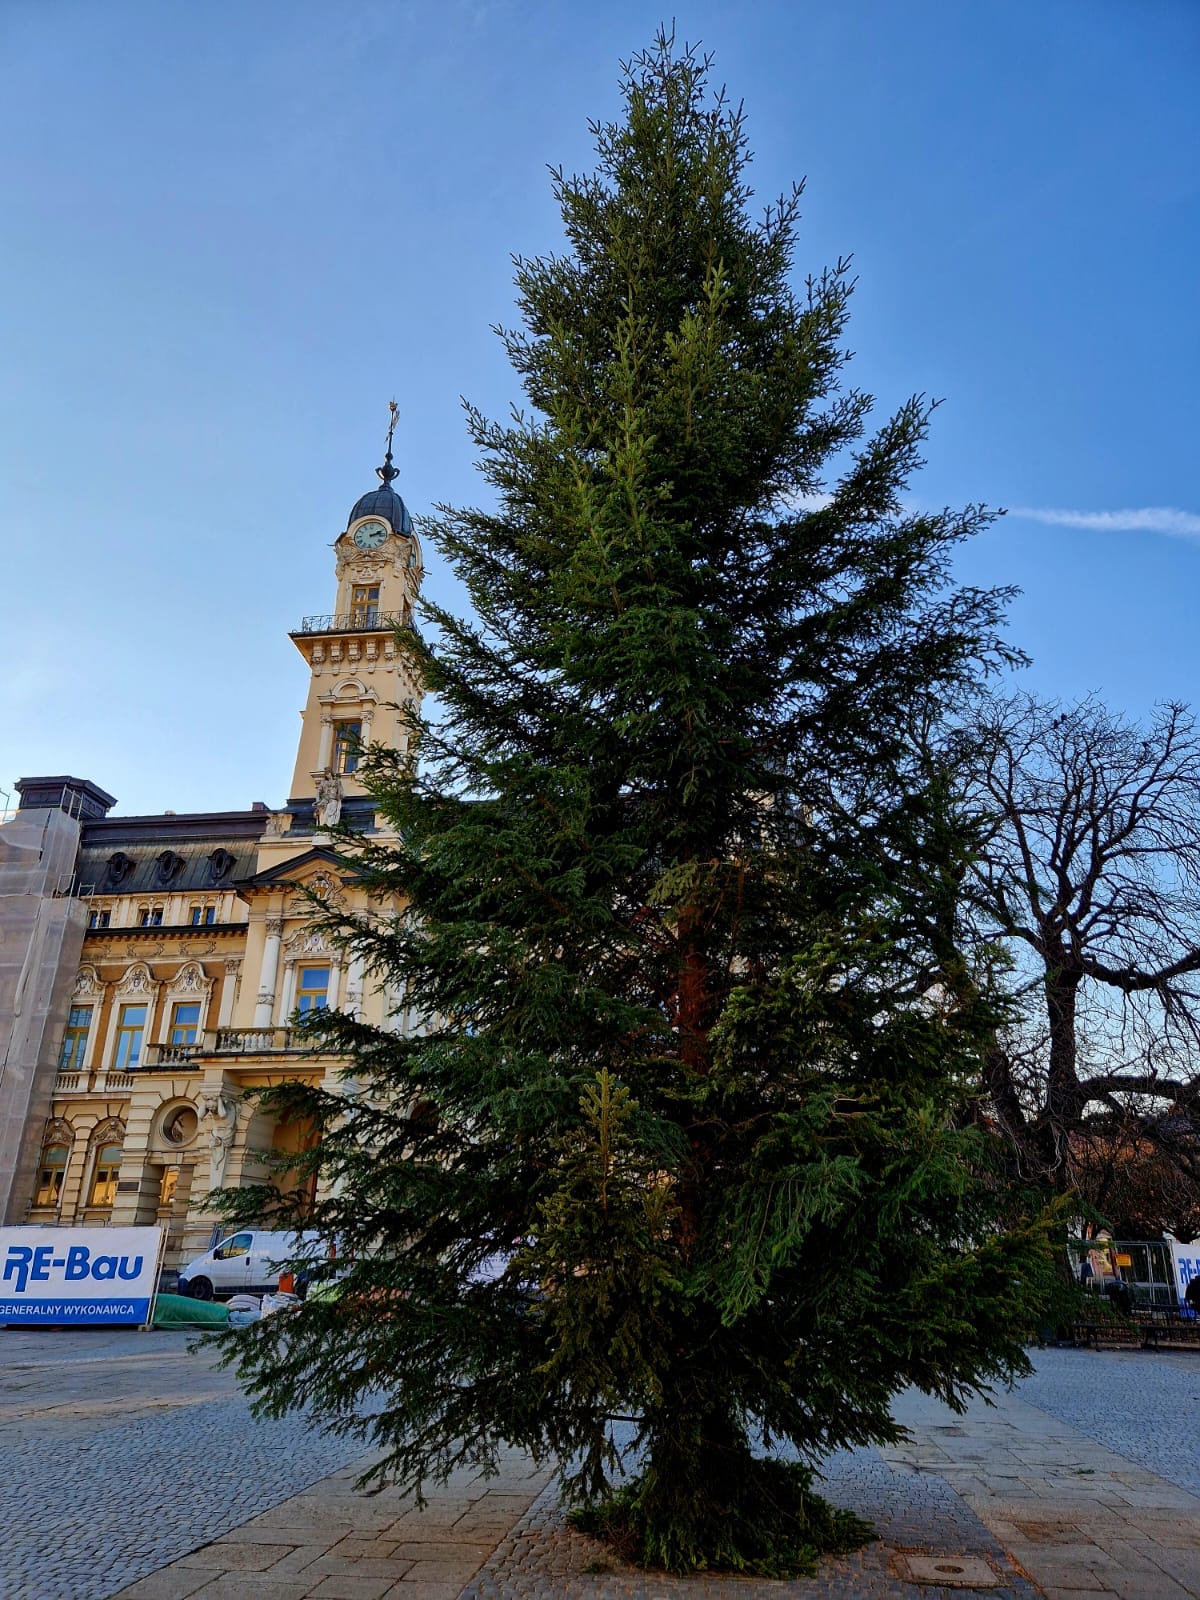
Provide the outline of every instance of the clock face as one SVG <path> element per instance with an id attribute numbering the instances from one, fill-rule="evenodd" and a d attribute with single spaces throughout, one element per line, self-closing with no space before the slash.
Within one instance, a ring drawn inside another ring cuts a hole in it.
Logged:
<path id="1" fill-rule="evenodd" d="M 355 544 L 361 549 L 370 549 L 377 548 L 385 542 L 388 532 L 386 525 L 377 521 L 369 521 L 361 524 L 355 531 L 353 538 Z"/>

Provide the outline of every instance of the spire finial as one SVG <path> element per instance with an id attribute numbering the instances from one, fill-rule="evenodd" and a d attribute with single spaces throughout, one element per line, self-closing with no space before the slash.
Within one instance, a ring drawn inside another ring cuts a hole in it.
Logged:
<path id="1" fill-rule="evenodd" d="M 377 476 L 386 487 L 399 475 L 399 470 L 393 466 L 392 449 L 393 436 L 399 417 L 399 407 L 394 398 L 388 402 L 389 416 L 389 423 L 387 432 L 385 460 L 383 466 L 376 469 Z"/>

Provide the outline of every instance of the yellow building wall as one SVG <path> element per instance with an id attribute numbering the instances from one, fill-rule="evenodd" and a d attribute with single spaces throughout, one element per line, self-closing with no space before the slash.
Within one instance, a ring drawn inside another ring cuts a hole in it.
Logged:
<path id="1" fill-rule="evenodd" d="M 30 1206 L 28 1221 L 74 1225 L 162 1223 L 168 1230 L 166 1265 L 178 1266 L 209 1247 L 219 1222 L 208 1196 L 215 1182 L 230 1186 L 266 1181 L 269 1156 L 296 1147 L 305 1130 L 279 1126 L 246 1095 L 290 1077 L 335 1087 L 345 1061 L 303 1053 L 289 1028 L 299 974 L 307 964 L 330 967 L 329 1003 L 400 1032 L 409 1027 L 393 996 L 367 983 L 360 964 L 317 935 L 300 883 L 350 910 L 366 909 L 363 892 L 343 881 L 323 847 L 328 837 L 293 809 L 264 815 L 252 880 L 212 891 L 93 895 L 93 927 L 85 937 L 74 1002 L 93 1007 L 84 1060 L 58 1075 L 47 1135 L 68 1144 L 70 1153 L 57 1206 Z M 379 551 L 358 550 L 352 524 L 337 542 L 335 612 L 291 635 L 310 670 L 291 794 L 292 801 L 316 796 L 318 782 L 334 760 L 336 723 L 360 721 L 364 740 L 402 746 L 406 736 L 392 702 L 419 705 L 420 687 L 394 631 L 352 626 L 354 585 L 379 583 L 378 612 L 409 620 L 423 570 L 416 537 L 391 534 Z M 136 1071 L 118 1069 L 114 1059 L 120 1006 L 135 1003 L 148 1007 L 141 1058 Z M 124 1146 L 112 1205 L 90 1204 L 98 1149 L 110 1137 Z M 196 1047 L 175 1051 L 168 1042 L 173 1006 L 182 996 L 201 1005 Z M 191 907 L 199 901 L 215 907 L 216 926 L 189 926 Z M 353 773 L 342 773 L 341 792 L 348 799 L 365 792 Z M 141 927 L 143 912 L 161 916 L 161 926 Z"/>

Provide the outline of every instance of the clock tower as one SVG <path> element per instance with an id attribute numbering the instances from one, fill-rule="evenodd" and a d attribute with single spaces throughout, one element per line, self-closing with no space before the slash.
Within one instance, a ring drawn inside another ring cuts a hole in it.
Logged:
<path id="1" fill-rule="evenodd" d="M 421 549 L 404 501 L 391 485 L 399 475 L 391 454 L 397 407 L 393 401 L 384 464 L 375 470 L 381 485 L 360 497 L 351 509 L 345 528 L 333 543 L 337 589 L 332 613 L 305 617 L 291 637 L 308 664 L 311 676 L 288 808 L 310 805 L 324 796 L 352 802 L 366 794 L 357 775 L 363 750 L 373 741 L 404 749 L 409 735 L 396 706 L 418 707 L 420 691 L 412 665 L 395 631 L 412 625 L 414 603 L 423 574 Z"/>

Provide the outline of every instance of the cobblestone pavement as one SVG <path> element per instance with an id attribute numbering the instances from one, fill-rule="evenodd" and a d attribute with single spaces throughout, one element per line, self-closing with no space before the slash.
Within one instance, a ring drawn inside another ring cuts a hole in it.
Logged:
<path id="1" fill-rule="evenodd" d="M 7 1465 L 0 1478 L 0 1595 L 11 1600 L 101 1600 L 135 1577 L 152 1571 L 361 1456 L 362 1443 L 312 1432 L 300 1418 L 255 1424 L 232 1376 L 216 1372 L 209 1354 L 187 1355 L 188 1336 L 179 1333 L 86 1330 L 0 1332 L 0 1442 Z"/>
<path id="2" fill-rule="evenodd" d="M 1087 1351 L 1063 1349 L 1036 1352 L 1036 1373 L 1019 1387 L 1021 1398 L 1179 1487 L 1200 1495 L 1200 1352 Z"/>
<path id="3" fill-rule="evenodd" d="M 1010 1600 L 1200 1600 L 1200 1356 L 1050 1350 L 1036 1354 L 1036 1375 L 991 1407 L 974 1402 L 961 1417 L 917 1395 L 902 1396 L 896 1412 L 911 1434 L 901 1447 L 841 1453 L 826 1468 L 825 1494 L 874 1521 L 881 1539 L 851 1557 L 825 1563 L 816 1579 L 782 1583 L 714 1577 L 678 1580 L 628 1569 L 564 1522 L 547 1475 L 515 1453 L 504 1460 L 499 1480 L 459 1474 L 419 1512 L 394 1491 L 364 1496 L 352 1487 L 364 1464 L 358 1445 L 309 1430 L 301 1419 L 255 1424 L 233 1378 L 178 1333 L 136 1334 L 90 1330 L 0 1333 L 0 1514 L 0 1598 L 7 1600 L 326 1600 L 764 1600 L 944 1600 L 972 1591 Z M 954 1565 L 976 1580 L 969 1591 L 938 1576 Z"/>

